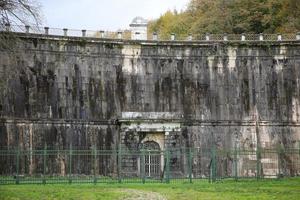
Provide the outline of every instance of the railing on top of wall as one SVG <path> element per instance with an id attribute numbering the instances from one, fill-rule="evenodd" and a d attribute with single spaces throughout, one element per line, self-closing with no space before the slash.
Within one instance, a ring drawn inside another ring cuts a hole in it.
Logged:
<path id="1" fill-rule="evenodd" d="M 130 31 L 120 31 L 116 32 L 108 31 L 100 31 L 86 30 L 70 29 L 64 28 L 64 29 L 44 27 L 31 26 L 15 25 L 6 24 L 4 28 L 0 31 L 8 31 L 22 33 L 28 33 L 45 35 L 62 36 L 80 37 L 97 38 L 116 39 L 131 40 L 132 36 Z M 185 37 L 178 37 L 177 38 L 175 34 L 171 34 L 167 40 L 174 41 L 290 41 L 295 40 L 300 41 L 300 32 L 296 33 L 282 34 L 227 34 L 210 34 L 194 35 L 190 34 Z M 157 33 L 154 33 L 150 36 L 148 36 L 147 40 L 157 41 L 158 40 L 164 40 L 166 39 L 161 39 Z"/>

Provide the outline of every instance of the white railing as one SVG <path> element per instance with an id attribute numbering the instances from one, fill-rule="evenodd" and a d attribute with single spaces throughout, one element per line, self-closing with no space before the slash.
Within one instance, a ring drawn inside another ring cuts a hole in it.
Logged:
<path id="1" fill-rule="evenodd" d="M 30 26 L 16 25 L 12 25 L 6 24 L 4 28 L 0 31 L 8 31 L 22 33 L 59 36 L 79 37 L 98 38 L 116 39 L 131 40 L 131 32 L 127 30 L 125 31 L 114 32 L 110 31 L 98 31 L 88 30 L 68 29 L 64 28 L 64 29 L 44 27 Z M 211 34 L 193 35 L 191 34 L 184 37 L 177 37 L 173 32 L 167 40 L 176 41 L 288 41 L 295 40 L 300 41 L 300 32 L 296 33 L 286 34 Z M 152 33 L 154 35 L 148 36 L 148 40 L 152 40 L 154 41 L 161 40 L 158 33 Z"/>

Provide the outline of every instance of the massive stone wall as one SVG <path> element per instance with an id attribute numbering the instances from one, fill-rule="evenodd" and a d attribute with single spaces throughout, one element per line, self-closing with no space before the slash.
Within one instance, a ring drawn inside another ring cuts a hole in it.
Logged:
<path id="1" fill-rule="evenodd" d="M 81 147 L 95 145 L 101 148 L 115 149 L 118 145 L 120 136 L 118 120 L 123 112 L 173 112 L 182 114 L 180 121 L 182 127 L 176 147 L 208 147 L 215 143 L 218 147 L 232 148 L 235 143 L 244 148 L 256 148 L 258 144 L 264 147 L 275 147 L 279 145 L 286 147 L 297 147 L 300 139 L 299 126 L 300 114 L 299 97 L 300 63 L 300 41 L 282 42 L 270 42 L 266 41 L 246 42 L 148 42 L 57 37 L 20 34 L 16 36 L 17 45 L 10 49 L 1 48 L 0 57 L 0 105 L 1 129 L 0 139 L 1 147 L 7 146 L 22 145 L 26 148 L 49 146 L 65 146 L 72 145 Z M 174 135 L 179 133 L 170 133 L 170 137 Z M 171 140 L 165 144 L 172 144 Z"/>

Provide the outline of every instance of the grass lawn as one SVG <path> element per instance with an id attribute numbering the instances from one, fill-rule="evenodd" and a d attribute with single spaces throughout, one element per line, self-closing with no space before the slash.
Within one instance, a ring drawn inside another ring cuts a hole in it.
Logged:
<path id="1" fill-rule="evenodd" d="M 196 199 L 203 200 L 232 200 L 236 199 L 247 200 L 264 200 L 268 199 L 289 200 L 300 200 L 300 178 L 290 178 L 292 179 L 268 180 L 261 180 L 257 181 L 253 180 L 245 180 L 236 182 L 231 180 L 226 180 L 211 184 L 206 180 L 194 182 L 193 184 L 179 182 L 167 184 L 145 183 L 147 184 L 99 184 L 95 185 L 89 184 L 77 184 L 69 185 L 65 184 L 33 185 L 0 185 L 0 200 L 65 200 L 90 200 L 103 199 L 107 200 L 114 199 L 151 199 L 188 200 Z"/>

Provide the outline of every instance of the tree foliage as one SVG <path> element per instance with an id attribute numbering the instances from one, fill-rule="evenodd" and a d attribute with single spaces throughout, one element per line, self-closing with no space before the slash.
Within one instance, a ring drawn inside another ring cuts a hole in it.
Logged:
<path id="1" fill-rule="evenodd" d="M 150 21 L 148 27 L 149 25 L 149 34 L 151 34 L 154 32 L 159 32 L 159 36 L 164 39 L 170 37 L 171 33 L 175 33 L 181 36 L 187 36 L 189 28 L 189 17 L 186 12 L 185 12 L 178 14 L 176 10 L 174 11 L 168 11 L 157 20 L 155 21 Z"/>
<path id="2" fill-rule="evenodd" d="M 0 0 L 0 31 L 5 29 L 5 25 L 7 24 L 22 25 L 20 24 L 27 25 L 39 25 L 41 19 L 39 9 L 39 3 L 33 0 Z M 14 51 L 15 49 L 17 39 L 13 34 L 6 32 L 4 33 L 6 34 L 0 34 L 0 48 L 4 48 L 9 50 Z"/>
<path id="3" fill-rule="evenodd" d="M 211 33 L 293 33 L 300 30 L 300 5 L 299 0 L 218 0 L 191 0 L 186 10 L 178 14 L 174 12 L 170 11 L 167 12 L 158 19 L 153 21 L 149 25 L 149 32 L 158 31 L 162 38 L 167 38 L 173 32 L 180 37 L 184 37 L 190 33 L 191 33 L 197 36 L 208 32 Z"/>

